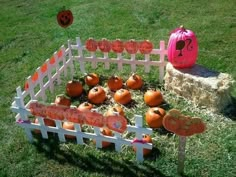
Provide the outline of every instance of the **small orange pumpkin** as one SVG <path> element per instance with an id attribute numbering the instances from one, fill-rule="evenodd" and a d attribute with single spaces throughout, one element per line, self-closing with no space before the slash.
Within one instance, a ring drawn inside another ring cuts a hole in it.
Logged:
<path id="1" fill-rule="evenodd" d="M 96 104 L 100 104 L 104 102 L 106 98 L 106 93 L 104 89 L 102 88 L 104 87 L 98 86 L 93 88 L 89 91 L 88 95 L 88 99 L 91 103 Z"/>
<path id="2" fill-rule="evenodd" d="M 48 126 L 50 126 L 55 127 L 56 125 L 54 120 L 45 118 L 43 120 L 45 125 Z M 42 132 L 41 131 L 37 129 L 35 129 L 34 132 L 38 134 Z M 34 120 L 35 125 L 36 124 L 39 124 L 39 122 L 37 118 Z"/>
<path id="3" fill-rule="evenodd" d="M 134 74 L 131 75 L 126 82 L 127 87 L 134 90 L 137 90 L 141 88 L 143 84 L 143 80 L 142 80 L 141 76 L 138 76 L 140 75 L 134 73 Z"/>
<path id="4" fill-rule="evenodd" d="M 65 129 L 70 130 L 74 130 L 75 129 L 74 124 L 73 122 L 63 122 L 62 128 Z M 76 137 L 72 135 L 65 135 L 66 138 L 73 139 Z"/>
<path id="5" fill-rule="evenodd" d="M 80 104 L 77 109 L 80 111 L 84 112 L 85 111 L 90 111 L 93 107 L 94 106 L 90 103 L 88 102 L 84 102 Z"/>
<path id="6" fill-rule="evenodd" d="M 146 121 L 148 125 L 152 128 L 160 128 L 163 124 L 162 125 L 163 117 L 164 117 L 166 113 L 164 109 L 156 107 L 152 108 L 149 108 L 145 115 Z"/>
<path id="7" fill-rule="evenodd" d="M 90 74 L 86 74 L 84 79 L 86 84 L 89 86 L 96 86 L 99 82 L 100 81 L 99 76 L 95 73 L 88 73 Z"/>
<path id="8" fill-rule="evenodd" d="M 152 143 L 152 139 L 150 135 L 143 135 L 142 142 L 145 143 Z M 143 155 L 146 156 L 151 153 L 152 150 L 150 149 L 143 149 Z M 136 147 L 133 147 L 133 149 L 136 153 Z"/>
<path id="9" fill-rule="evenodd" d="M 130 91 L 126 89 L 120 89 L 116 91 L 114 95 L 114 100 L 118 103 L 122 104 L 123 105 L 128 104 L 132 100 Z"/>
<path id="10" fill-rule="evenodd" d="M 113 136 L 113 135 L 112 131 L 108 128 L 106 127 L 104 127 L 100 129 L 101 134 L 107 136 Z M 111 142 L 102 141 L 102 148 L 105 148 L 111 145 Z M 93 140 L 93 143 L 96 144 L 96 142 L 97 141 Z"/>
<path id="11" fill-rule="evenodd" d="M 71 11 L 72 10 L 65 10 L 63 9 L 62 11 L 58 12 L 57 17 L 57 21 L 60 26 L 64 28 L 68 27 L 69 26 L 73 23 L 73 15 Z"/>
<path id="12" fill-rule="evenodd" d="M 162 93 L 158 90 L 149 90 L 145 92 L 144 97 L 144 102 L 149 106 L 158 106 L 163 102 L 163 98 Z"/>
<path id="13" fill-rule="evenodd" d="M 112 107 L 108 109 L 108 110 L 105 114 L 105 116 L 112 116 L 117 114 L 115 113 L 117 113 L 122 116 L 125 117 L 125 115 L 124 111 L 122 107 L 118 105 L 116 105 Z"/>
<path id="14" fill-rule="evenodd" d="M 61 105 L 65 106 L 70 107 L 71 103 L 70 97 L 69 99 L 67 96 L 63 95 L 57 95 L 55 100 L 55 104 L 57 105 Z"/>
<path id="15" fill-rule="evenodd" d="M 115 91 L 121 89 L 123 85 L 123 81 L 121 77 L 117 76 L 112 76 L 108 79 L 107 84 L 110 90 Z"/>
<path id="16" fill-rule="evenodd" d="M 73 97 L 77 97 L 81 95 L 83 91 L 83 87 L 81 83 L 80 82 L 75 80 L 72 80 L 68 82 L 66 86 L 66 92 L 68 96 Z"/>

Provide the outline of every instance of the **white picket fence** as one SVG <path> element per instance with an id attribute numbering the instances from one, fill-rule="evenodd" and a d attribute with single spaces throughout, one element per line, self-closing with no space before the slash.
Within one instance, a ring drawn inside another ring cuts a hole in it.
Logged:
<path id="1" fill-rule="evenodd" d="M 105 136 L 101 134 L 99 127 L 93 127 L 95 133 L 82 132 L 80 124 L 75 124 L 75 130 L 67 130 L 62 128 L 62 121 L 55 119 L 56 127 L 46 126 L 44 123 L 43 118 L 39 117 L 39 124 L 32 123 L 29 118 L 30 112 L 28 108 L 29 104 L 34 100 L 41 99 L 47 103 L 46 90 L 54 91 L 55 83 L 60 84 L 62 77 L 67 76 L 69 71 L 72 77 L 75 71 L 74 62 L 78 62 L 80 67 L 80 72 L 85 73 L 85 65 L 87 62 L 91 62 L 93 68 L 97 68 L 97 63 L 104 63 L 105 69 L 110 69 L 110 63 L 116 63 L 118 70 L 122 69 L 124 64 L 131 66 L 131 71 L 135 72 L 137 64 L 144 66 L 146 72 L 150 72 L 150 66 L 157 66 L 159 71 L 159 81 L 162 82 L 164 75 L 164 69 L 166 65 L 165 57 L 167 53 L 164 41 L 160 41 L 160 49 L 153 49 L 151 53 L 144 55 L 144 60 L 136 60 L 136 55 L 132 53 L 130 59 L 123 58 L 122 53 L 118 53 L 116 58 L 109 58 L 109 53 L 104 53 L 104 57 L 97 57 L 95 52 L 90 52 L 91 56 L 86 57 L 84 56 L 85 46 L 82 45 L 80 38 L 76 38 L 77 43 L 74 45 L 68 40 L 68 49 L 62 46 L 58 52 L 55 52 L 51 58 L 46 60 L 42 66 L 37 68 L 34 74 L 26 79 L 25 89 L 23 91 L 20 86 L 16 88 L 17 94 L 11 108 L 13 112 L 17 113 L 16 117 L 16 121 L 25 131 L 29 141 L 33 142 L 32 129 L 40 129 L 43 138 L 48 138 L 48 132 L 52 132 L 58 134 L 59 139 L 62 143 L 66 141 L 65 135 L 75 135 L 78 144 L 84 144 L 83 138 L 94 139 L 96 142 L 96 148 L 102 148 L 102 141 L 110 142 L 115 144 L 115 150 L 119 152 L 122 151 L 122 146 L 124 145 L 136 147 L 136 157 L 137 161 L 141 162 L 144 160 L 143 155 L 143 149 L 152 149 L 152 143 L 140 143 L 139 141 L 133 142 L 133 139 L 126 139 L 121 133 L 113 132 L 115 136 Z M 131 132 L 135 134 L 136 139 L 141 141 L 144 134 L 152 134 L 152 129 L 143 127 L 143 117 L 139 115 L 134 115 L 135 121 L 135 125 L 127 125 L 126 133 Z M 160 61 L 154 61 L 150 60 L 150 55 L 160 55 Z M 72 55 L 76 49 L 78 53 L 77 57 Z"/>

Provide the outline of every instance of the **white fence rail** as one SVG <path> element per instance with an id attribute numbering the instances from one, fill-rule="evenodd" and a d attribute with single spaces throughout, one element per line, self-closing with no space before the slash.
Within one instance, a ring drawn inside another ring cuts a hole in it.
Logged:
<path id="1" fill-rule="evenodd" d="M 144 55 L 144 60 L 136 60 L 136 55 L 132 53 L 130 59 L 123 58 L 122 54 L 118 53 L 116 58 L 109 58 L 109 53 L 103 53 L 104 57 L 97 57 L 95 52 L 90 52 L 92 56 L 85 57 L 84 54 L 85 47 L 81 43 L 80 38 L 76 38 L 77 44 L 73 46 L 68 40 L 68 49 L 62 46 L 58 52 L 55 52 L 51 58 L 46 60 L 44 64 L 41 67 L 37 68 L 34 74 L 26 79 L 25 87 L 24 91 L 19 87 L 16 89 L 17 93 L 15 100 L 12 104 L 11 108 L 13 112 L 17 113 L 16 117 L 16 121 L 25 131 L 30 141 L 33 141 L 32 130 L 35 129 L 40 129 L 43 138 L 48 138 L 48 132 L 52 132 L 58 134 L 59 139 L 62 143 L 66 141 L 65 134 L 75 136 L 78 144 L 84 144 L 83 138 L 87 138 L 96 140 L 96 148 L 102 148 L 102 141 L 110 142 L 115 144 L 115 151 L 121 151 L 123 145 L 132 146 L 136 146 L 136 157 L 137 161 L 143 161 L 143 148 L 152 149 L 152 143 L 147 143 L 133 142 L 133 139 L 127 139 L 123 137 L 121 133 L 113 132 L 114 136 L 111 137 L 102 135 L 99 127 L 93 127 L 95 133 L 82 132 L 80 124 L 75 124 L 75 130 L 67 130 L 62 128 L 62 121 L 55 119 L 56 127 L 52 127 L 44 125 L 43 118 L 39 117 L 38 116 L 39 124 L 32 123 L 29 118 L 30 112 L 28 107 L 32 100 L 36 100 L 40 98 L 44 101 L 47 102 L 46 92 L 47 90 L 54 91 L 55 83 L 60 84 L 63 76 L 67 76 L 69 71 L 71 76 L 73 76 L 75 70 L 73 62 L 79 62 L 80 72 L 85 73 L 85 65 L 88 61 L 92 63 L 92 67 L 96 68 L 98 63 L 103 62 L 106 70 L 110 68 L 110 63 L 116 63 L 118 70 L 122 69 L 124 64 L 130 65 L 132 71 L 135 71 L 137 65 L 141 65 L 145 67 L 146 72 L 150 72 L 150 66 L 158 66 L 159 70 L 159 81 L 162 82 L 164 75 L 164 69 L 166 64 L 165 60 L 165 56 L 167 53 L 164 41 L 160 41 L 160 49 L 153 49 L 151 53 Z M 128 125 L 126 132 L 133 132 L 136 138 L 141 141 L 144 134 L 152 134 L 152 129 L 148 128 L 143 128 L 143 117 L 135 114 L 135 126 Z M 160 60 L 158 61 L 149 60 L 151 55 L 160 55 Z M 78 50 L 78 56 L 72 56 L 73 50 Z"/>

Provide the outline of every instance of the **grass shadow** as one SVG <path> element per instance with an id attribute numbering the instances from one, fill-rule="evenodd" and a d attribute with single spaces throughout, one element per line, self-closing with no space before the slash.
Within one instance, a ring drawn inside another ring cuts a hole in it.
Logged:
<path id="1" fill-rule="evenodd" d="M 102 153 L 102 157 L 99 152 L 94 153 L 94 150 L 89 150 L 85 152 L 76 152 L 75 150 L 68 148 L 60 148 L 67 143 L 59 143 L 59 139 L 52 135 L 48 139 L 44 139 L 38 136 L 35 138 L 33 143 L 39 152 L 45 155 L 48 159 L 52 159 L 63 165 L 64 164 L 68 164 L 75 167 L 80 169 L 81 171 L 88 172 L 95 172 L 105 176 L 137 176 L 153 176 L 154 173 L 156 177 L 167 177 L 159 171 L 154 165 L 148 162 L 154 158 L 156 158 L 160 155 L 160 151 L 156 148 L 154 148 L 151 156 L 147 156 L 144 163 L 137 163 L 136 161 L 132 161 L 126 158 L 126 159 L 121 156 L 118 160 L 113 157 L 107 153 Z M 110 151 L 114 151 L 114 147 L 110 148 L 102 149 L 100 150 L 108 152 Z M 81 148 L 83 148 L 83 145 L 77 145 Z"/>

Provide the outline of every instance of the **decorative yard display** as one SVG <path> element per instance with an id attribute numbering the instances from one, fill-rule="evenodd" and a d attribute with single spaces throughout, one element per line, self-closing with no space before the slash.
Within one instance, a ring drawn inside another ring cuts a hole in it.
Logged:
<path id="1" fill-rule="evenodd" d="M 139 47 L 139 49 L 140 53 L 144 54 L 148 54 L 151 53 L 152 49 L 153 51 L 153 44 L 148 40 L 147 40 L 140 42 Z"/>
<path id="2" fill-rule="evenodd" d="M 100 41 L 98 41 L 98 45 L 99 49 L 103 52 L 107 52 L 106 53 L 110 51 L 111 49 L 111 44 L 109 40 L 108 42 L 108 40 L 104 38 L 105 39 L 103 39 Z"/>
<path id="3" fill-rule="evenodd" d="M 49 91 L 53 93 L 57 84 L 62 84 L 62 77 L 75 76 L 75 69 L 79 69 L 76 73 L 80 72 L 81 74 L 93 72 L 86 72 L 86 63 L 91 63 L 92 68 L 95 69 L 98 63 L 104 63 L 104 70 L 109 69 L 111 63 L 117 64 L 117 69 L 122 70 L 124 65 L 129 65 L 132 72 L 136 72 L 136 65 L 143 66 L 145 72 L 150 72 L 151 66 L 156 66 L 160 82 L 163 82 L 164 70 L 166 63 L 164 59 L 167 53 L 164 41 L 160 41 L 160 49 L 152 49 L 151 53 L 143 54 L 143 60 L 137 60 L 136 55 L 139 51 L 135 49 L 136 53 L 131 52 L 130 59 L 123 58 L 123 53 L 127 53 L 126 49 L 122 51 L 111 45 L 111 50 L 116 57 L 111 59 L 106 51 L 102 52 L 104 56 L 99 58 L 96 54 L 97 48 L 97 41 L 90 39 L 87 41 L 85 46 L 81 44 L 80 38 L 77 38 L 77 42 L 75 45 L 68 42 L 68 49 L 63 46 L 39 67 L 37 69 L 32 76 L 29 76 L 26 80 L 24 90 L 19 87 L 17 89 L 17 94 L 11 107 L 12 111 L 17 113 L 16 118 L 16 123 L 24 129 L 29 140 L 32 141 L 33 137 L 32 130 L 36 129 L 40 131 L 43 138 L 48 138 L 48 133 L 51 132 L 56 134 L 61 142 L 66 142 L 65 135 L 70 135 L 75 137 L 75 141 L 79 144 L 84 144 L 84 138 L 91 140 L 96 140 L 96 148 L 102 148 L 102 142 L 106 142 L 113 143 L 116 151 L 122 151 L 122 146 L 124 145 L 136 148 L 136 159 L 140 162 L 144 160 L 144 149 L 152 149 L 152 142 L 143 140 L 143 135 L 152 135 L 152 129 L 143 127 L 143 117 L 139 115 L 134 115 L 132 125 L 128 124 L 127 118 L 123 117 L 121 113 L 107 116 L 100 113 L 94 110 L 87 111 L 83 111 L 75 106 L 61 106 L 57 104 L 50 104 L 50 102 L 47 95 Z M 74 125 L 74 130 L 64 129 L 63 127 L 63 122 L 72 122 Z M 114 133 L 110 136 L 104 136 L 100 129 L 100 128 L 108 128 Z M 83 131 L 81 126 L 85 124 L 91 126 L 94 133 Z M 47 119 L 55 122 L 55 126 L 46 126 L 43 121 Z M 77 99 L 78 101 L 81 97 L 74 93 L 74 89 L 71 95 L 69 91 L 68 97 L 75 97 L 71 100 Z M 159 61 L 150 60 L 150 55 L 161 55 Z M 32 117 L 38 118 L 38 123 L 33 123 Z M 84 88 L 79 87 L 75 90 L 80 90 L 81 94 L 82 94 Z M 124 135 L 131 134 L 130 133 L 134 136 L 130 139 Z M 84 55 L 85 50 L 92 55 L 89 56 Z M 78 63 L 79 68 L 75 68 L 74 63 Z M 75 85 L 73 84 L 68 84 L 69 88 Z M 138 47 L 138 42 L 133 45 Z M 88 90 L 84 90 L 85 94 Z M 36 100 L 42 100 L 40 102 Z M 77 51 L 77 56 L 75 53 Z"/>
<path id="4" fill-rule="evenodd" d="M 186 145 L 186 137 L 191 136 L 195 134 L 203 133 L 206 129 L 206 127 L 204 123 L 201 119 L 202 118 L 197 118 L 183 115 L 179 110 L 175 109 L 172 109 L 164 116 L 163 121 L 163 126 L 168 130 L 174 133 L 179 136 L 179 142 L 178 165 L 178 173 L 183 175 L 184 171 L 185 149 Z"/>
<path id="5" fill-rule="evenodd" d="M 125 41 L 124 47 L 125 45 L 125 49 L 129 54 L 133 54 L 137 53 L 138 49 L 138 42 L 136 42 L 136 41 L 132 39 L 130 40 L 126 42 Z"/>
<path id="6" fill-rule="evenodd" d="M 124 43 L 119 39 L 118 39 L 112 42 L 112 50 L 116 53 L 122 53 L 124 49 Z"/>
<path id="7" fill-rule="evenodd" d="M 60 26 L 64 28 L 67 28 L 69 26 L 73 23 L 73 15 L 71 11 L 72 10 L 68 10 L 62 9 L 64 10 L 59 11 L 57 15 L 57 21 Z"/>
<path id="8" fill-rule="evenodd" d="M 168 60 L 172 63 L 174 67 L 179 68 L 187 68 L 192 67 L 195 63 L 197 59 L 198 51 L 198 44 L 197 39 L 194 33 L 190 30 L 186 29 L 182 26 L 181 27 L 174 30 L 171 33 L 168 44 Z"/>
<path id="9" fill-rule="evenodd" d="M 163 98 L 162 93 L 158 90 L 147 90 L 144 95 L 144 102 L 149 106 L 158 106 L 164 101 Z"/>

